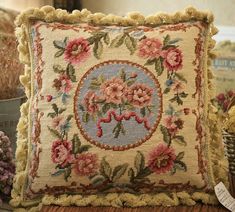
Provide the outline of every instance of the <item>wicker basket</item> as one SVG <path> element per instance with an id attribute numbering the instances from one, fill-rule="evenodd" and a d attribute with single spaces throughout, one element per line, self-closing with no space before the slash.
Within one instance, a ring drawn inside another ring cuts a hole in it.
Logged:
<path id="1" fill-rule="evenodd" d="M 223 131 L 223 139 L 225 146 L 225 153 L 228 160 L 229 166 L 229 175 L 230 187 L 230 191 L 232 196 L 235 197 L 235 133 L 229 133 L 225 131 Z"/>

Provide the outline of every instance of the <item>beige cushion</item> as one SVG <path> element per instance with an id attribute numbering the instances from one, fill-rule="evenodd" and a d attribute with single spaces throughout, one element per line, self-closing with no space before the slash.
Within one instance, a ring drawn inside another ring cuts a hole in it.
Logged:
<path id="1" fill-rule="evenodd" d="M 168 206 L 182 204 L 192 205 L 200 199 L 205 203 L 216 203 L 213 188 L 216 183 L 222 180 L 226 183 L 227 179 L 219 126 L 215 112 L 210 104 L 210 72 L 207 67 L 213 46 L 212 35 L 215 31 L 212 24 L 213 17 L 207 13 L 199 12 L 192 8 L 174 15 L 162 14 L 147 17 L 134 13 L 124 18 L 111 15 L 93 14 L 86 10 L 75 11 L 71 14 L 48 7 L 31 10 L 20 15 L 17 20 L 20 57 L 26 65 L 25 76 L 21 79 L 26 88 L 29 100 L 22 108 L 22 117 L 18 127 L 19 132 L 18 147 L 18 169 L 12 194 L 14 206 L 27 206 L 38 201 L 44 204 L 75 205 L 133 206 L 160 205 Z"/>

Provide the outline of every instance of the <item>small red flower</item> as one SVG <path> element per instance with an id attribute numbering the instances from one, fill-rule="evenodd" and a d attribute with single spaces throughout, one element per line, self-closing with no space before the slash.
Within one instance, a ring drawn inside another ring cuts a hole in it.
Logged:
<path id="1" fill-rule="evenodd" d="M 65 141 L 57 140 L 53 142 L 51 152 L 51 158 L 54 163 L 58 164 L 62 167 L 65 167 L 67 164 L 72 162 L 73 160 L 73 155 L 71 154 L 72 146 L 71 142 L 67 141 Z"/>
<path id="2" fill-rule="evenodd" d="M 173 148 L 171 147 L 169 147 L 165 144 L 161 143 L 149 153 L 148 167 L 149 167 L 151 171 L 155 172 L 157 174 L 165 173 L 169 171 L 173 168 L 174 162 L 176 158 L 175 152 Z"/>
<path id="3" fill-rule="evenodd" d="M 180 50 L 176 48 L 172 47 L 162 52 L 162 54 L 161 54 L 164 59 L 163 66 L 164 64 L 164 67 L 171 71 L 176 71 L 182 68 L 183 56 L 181 50 Z"/>
<path id="4" fill-rule="evenodd" d="M 190 109 L 188 108 L 184 108 L 183 110 L 185 115 L 188 115 L 190 113 Z"/>
<path id="5" fill-rule="evenodd" d="M 84 104 L 86 109 L 88 113 L 93 114 L 99 110 L 99 107 L 97 103 L 95 102 L 98 100 L 98 96 L 94 93 L 96 92 L 90 91 L 87 93 L 86 94 L 84 98 Z"/>
<path id="6" fill-rule="evenodd" d="M 51 101 L 53 97 L 50 95 L 46 95 L 47 102 L 51 102 Z"/>
<path id="7" fill-rule="evenodd" d="M 79 154 L 76 158 L 75 164 L 74 169 L 75 167 L 75 172 L 80 176 L 90 176 L 95 173 L 98 167 L 98 159 L 96 154 L 88 153 L 81 153 L 83 154 Z"/>
<path id="8" fill-rule="evenodd" d="M 158 58 L 160 57 L 163 45 L 159 39 L 155 38 L 146 38 L 140 41 L 138 56 L 144 58 L 149 58 L 151 59 Z"/>
<path id="9" fill-rule="evenodd" d="M 76 39 L 75 39 L 69 42 L 66 47 L 65 50 L 65 57 L 64 55 L 65 60 L 73 64 L 77 64 L 85 61 L 90 55 L 90 49 L 89 42 L 85 39 L 81 37 Z"/>
<path id="10" fill-rule="evenodd" d="M 219 102 L 224 102 L 225 98 L 226 98 L 224 94 L 222 93 L 220 93 L 220 94 L 216 96 L 216 98 L 218 101 Z"/>
<path id="11" fill-rule="evenodd" d="M 153 95 L 153 89 L 146 85 L 142 83 L 138 83 L 133 85 L 127 90 L 126 95 L 127 98 L 132 105 L 136 107 L 141 108 L 145 106 L 147 106 L 151 104 Z"/>
<path id="12" fill-rule="evenodd" d="M 227 93 L 228 97 L 230 98 L 234 96 L 235 96 L 235 93 L 231 90 L 230 89 Z"/>

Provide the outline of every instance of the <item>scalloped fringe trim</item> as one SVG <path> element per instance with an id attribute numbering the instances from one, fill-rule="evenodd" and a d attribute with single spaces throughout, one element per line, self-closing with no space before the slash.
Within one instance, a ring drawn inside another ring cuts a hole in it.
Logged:
<path id="1" fill-rule="evenodd" d="M 65 10 L 60 9 L 56 9 L 50 6 L 45 6 L 41 8 L 33 8 L 26 11 L 20 14 L 16 19 L 15 24 L 20 27 L 22 24 L 26 24 L 31 19 L 43 20 L 47 22 L 62 21 L 68 23 L 76 23 L 83 22 L 101 25 L 120 25 L 124 26 L 135 25 L 153 25 L 170 24 L 189 21 L 192 20 L 196 20 L 203 21 L 208 23 L 212 23 L 214 19 L 212 12 L 205 12 L 197 11 L 194 7 L 189 7 L 182 12 L 178 12 L 174 14 L 170 15 L 166 13 L 158 13 L 154 15 L 146 16 L 146 17 L 139 13 L 135 12 L 128 13 L 126 17 L 117 16 L 112 14 L 106 15 L 102 13 L 97 13 L 91 14 L 91 12 L 85 9 L 81 10 L 83 11 L 75 10 L 71 13 L 69 13 Z"/>
<path id="2" fill-rule="evenodd" d="M 208 104 L 208 116 L 207 121 L 208 119 L 207 130 L 208 134 L 207 139 L 210 139 L 208 151 L 209 151 L 209 164 L 213 186 L 222 181 L 227 187 L 229 186 L 228 175 L 228 162 L 226 158 L 223 150 L 224 148 L 222 140 L 222 125 L 223 121 L 220 115 L 218 110 L 212 104 L 210 100 L 214 97 L 215 89 L 213 83 L 212 85 L 213 75 L 212 70 L 208 67 L 211 65 L 211 61 L 216 58 L 215 51 L 211 50 L 215 47 L 216 41 L 211 37 L 216 34 L 217 34 L 218 30 L 212 23 L 209 34 L 207 38 L 207 63 L 205 67 L 207 66 L 207 72 L 208 88 L 207 92 Z"/>
<path id="3" fill-rule="evenodd" d="M 124 26 L 131 25 L 150 25 L 155 26 L 165 24 L 171 24 L 196 20 L 205 22 L 209 24 L 213 22 L 213 14 L 206 12 L 201 12 L 191 7 L 182 12 L 178 12 L 172 15 L 162 13 L 145 17 L 138 12 L 129 13 L 127 17 L 123 17 L 98 13 L 93 14 L 85 9 L 81 11 L 76 10 L 69 14 L 64 10 L 58 9 L 56 10 L 52 7 L 46 6 L 39 9 L 30 9 L 18 16 L 15 22 L 17 26 L 16 33 L 19 43 L 18 48 L 20 61 L 25 64 L 25 73 L 19 78 L 25 89 L 28 101 L 21 106 L 21 116 L 17 128 L 18 133 L 16 157 L 16 174 L 14 180 L 12 192 L 12 199 L 9 203 L 14 207 L 19 207 L 14 211 L 39 211 L 44 203 L 46 205 L 54 204 L 62 206 L 67 206 L 71 205 L 84 206 L 90 205 L 95 206 L 106 206 L 121 207 L 126 206 L 130 207 L 163 205 L 166 206 L 175 206 L 180 204 L 193 205 L 200 200 L 206 204 L 218 204 L 216 197 L 212 194 L 208 194 L 203 192 L 196 192 L 191 195 L 185 191 L 171 194 L 172 198 L 163 193 L 156 194 L 152 195 L 148 194 L 137 195 L 125 193 L 122 194 L 112 193 L 105 195 L 91 195 L 87 196 L 77 195 L 62 195 L 58 197 L 45 195 L 41 200 L 23 201 L 21 194 L 22 190 L 27 174 L 25 170 L 27 162 L 28 146 L 28 129 L 29 101 L 31 97 L 31 75 L 29 45 L 27 37 L 27 28 L 30 20 L 35 19 L 50 22 L 56 21 L 64 23 L 75 23 L 84 22 L 105 25 L 120 25 Z M 220 121 L 217 117 L 215 108 L 209 103 L 208 112 L 208 131 L 213 132 L 211 141 L 208 148 L 211 160 L 208 161 L 213 185 L 221 181 L 228 185 L 227 172 L 227 166 L 225 158 L 221 150 L 222 146 L 222 142 Z M 218 30 L 212 26 L 210 34 L 207 37 L 208 57 L 204 67 L 206 68 L 211 64 L 211 60 L 215 57 L 214 53 L 211 51 L 216 42 L 211 38 Z M 211 80 L 213 78 L 212 73 L 208 68 L 208 75 L 209 91 L 208 100 L 213 96 Z"/>

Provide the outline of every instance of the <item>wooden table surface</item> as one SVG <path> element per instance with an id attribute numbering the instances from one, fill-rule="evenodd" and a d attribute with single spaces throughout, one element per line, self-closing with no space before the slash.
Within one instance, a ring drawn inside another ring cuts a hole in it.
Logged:
<path id="1" fill-rule="evenodd" d="M 228 210 L 222 206 L 214 206 L 198 204 L 197 205 L 189 207 L 189 206 L 166 207 L 150 207 L 130 208 L 123 208 L 103 207 L 69 207 L 49 206 L 44 206 L 42 210 L 42 212 L 193 212 L 228 212 Z"/>

